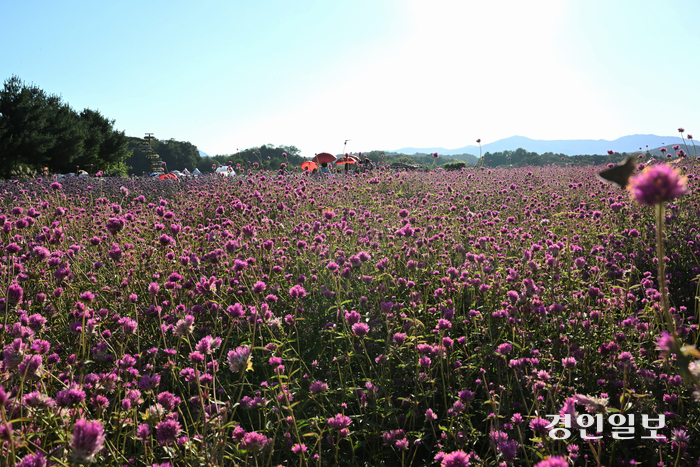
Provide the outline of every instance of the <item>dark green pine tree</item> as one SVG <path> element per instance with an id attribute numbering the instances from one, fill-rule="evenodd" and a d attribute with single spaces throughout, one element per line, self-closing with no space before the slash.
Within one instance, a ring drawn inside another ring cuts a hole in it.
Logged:
<path id="1" fill-rule="evenodd" d="M 124 133 L 113 129 L 114 121 L 106 119 L 99 112 L 86 109 L 80 115 L 58 96 L 49 95 L 35 85 L 27 85 L 16 75 L 5 81 L 4 86 L 0 91 L 0 177 L 7 178 L 20 168 L 26 168 L 35 173 L 41 173 L 45 167 L 52 173 L 76 172 L 79 167 L 94 172 L 99 170 L 126 173 L 124 162 L 128 154 L 128 141 Z"/>
<path id="2" fill-rule="evenodd" d="M 29 166 L 35 169 L 48 161 L 47 153 L 55 143 L 55 136 L 49 129 L 53 122 L 51 107 L 55 103 L 55 99 L 51 99 L 38 87 L 24 85 L 18 77 L 14 76 L 5 82 L 4 86 L 0 93 L 0 175 L 5 178 L 9 177 L 13 170 L 22 165 Z"/>

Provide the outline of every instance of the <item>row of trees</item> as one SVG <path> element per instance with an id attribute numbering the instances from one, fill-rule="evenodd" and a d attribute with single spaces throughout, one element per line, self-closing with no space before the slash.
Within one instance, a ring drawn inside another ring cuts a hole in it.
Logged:
<path id="1" fill-rule="evenodd" d="M 292 167 L 299 167 L 306 159 L 301 156 L 301 151 L 294 146 L 277 146 L 269 144 L 258 147 L 249 148 L 233 154 L 227 155 L 218 155 L 208 158 L 203 158 L 208 162 L 226 165 L 230 162 L 234 167 L 239 164 L 245 168 L 251 168 L 256 167 L 267 170 L 278 170 L 283 162 Z"/>
<path id="2" fill-rule="evenodd" d="M 178 141 L 173 139 L 167 140 L 152 139 L 151 143 L 152 149 L 166 165 L 167 170 L 182 170 L 186 168 L 191 171 L 197 168 L 204 173 L 210 173 L 214 171 L 213 166 L 233 164 L 235 170 L 237 165 L 247 168 L 257 167 L 267 170 L 278 170 L 283 162 L 297 167 L 306 160 L 300 156 L 300 150 L 293 146 L 285 146 L 263 145 L 259 147 L 250 148 L 230 155 L 202 156 L 196 146 L 188 142 Z M 125 163 L 130 167 L 130 173 L 141 175 L 148 172 L 150 168 L 147 156 L 148 144 L 144 139 L 129 136 L 129 149 L 132 153 Z"/>
<path id="3" fill-rule="evenodd" d="M 35 85 L 26 84 L 16 75 L 4 81 L 4 86 L 0 93 L 0 177 L 4 178 L 41 173 L 46 169 L 52 173 L 76 172 L 79 167 L 87 170 L 126 174 L 127 168 L 125 161 L 129 155 L 128 140 L 124 133 L 114 129 L 114 120 L 107 119 L 99 111 L 88 109 L 78 112 L 73 109 L 58 96 L 48 94 Z"/>
<path id="4" fill-rule="evenodd" d="M 145 140 L 135 137 L 128 137 L 123 133 L 114 129 L 114 120 L 109 120 L 98 111 L 87 109 L 77 112 L 59 96 L 48 94 L 37 86 L 23 82 L 19 77 L 13 76 L 6 80 L 0 94 L 0 178 L 31 176 L 41 174 L 46 170 L 50 173 L 71 173 L 83 169 L 92 174 L 102 171 L 109 174 L 122 175 L 147 173 L 150 169 Z M 229 155 L 219 155 L 212 157 L 202 157 L 196 146 L 184 141 L 154 139 L 152 145 L 154 150 L 166 164 L 169 169 L 199 168 L 201 172 L 213 172 L 212 166 L 229 164 L 268 169 L 278 169 L 283 162 L 298 167 L 304 160 L 296 147 L 267 145 L 248 149 Z"/>
<path id="5" fill-rule="evenodd" d="M 523 166 L 527 165 L 534 166 L 538 166 L 554 164 L 559 165 L 596 165 L 613 162 L 617 163 L 623 160 L 627 157 L 627 153 L 617 153 L 610 155 L 586 155 L 570 156 L 563 154 L 555 154 L 551 152 L 540 154 L 533 152 L 529 152 L 521 147 L 516 150 L 509 150 L 491 153 L 489 152 L 485 153 L 481 165 L 488 167 L 495 167 L 503 165 Z"/>

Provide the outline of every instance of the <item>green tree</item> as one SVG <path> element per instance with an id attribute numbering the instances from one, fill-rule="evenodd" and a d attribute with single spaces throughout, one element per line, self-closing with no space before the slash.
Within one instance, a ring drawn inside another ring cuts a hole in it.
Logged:
<path id="1" fill-rule="evenodd" d="M 466 163 L 463 161 L 452 161 L 442 165 L 443 168 L 450 171 L 459 170 L 466 167 Z"/>
<path id="2" fill-rule="evenodd" d="M 84 146 L 82 155 L 76 161 L 77 165 L 84 167 L 96 167 L 109 173 L 127 175 L 126 159 L 130 154 L 128 139 L 124 133 L 113 129 L 115 121 L 104 117 L 99 111 L 84 109 L 80 114 L 81 127 L 84 135 Z"/>
<path id="3" fill-rule="evenodd" d="M 97 112 L 85 109 L 80 115 L 58 96 L 48 94 L 35 85 L 26 85 L 18 76 L 13 76 L 5 82 L 0 94 L 0 176 L 7 178 L 18 168 L 23 167 L 39 173 L 46 167 L 52 172 L 71 172 L 76 170 L 78 165 L 89 170 L 92 163 L 94 170 L 114 171 L 123 166 L 127 153 L 127 140 L 123 133 L 113 129 L 114 120 L 108 121 Z"/>
<path id="4" fill-rule="evenodd" d="M 173 139 L 162 141 L 164 140 L 152 139 L 151 144 L 154 151 L 166 165 L 167 170 L 182 170 L 186 168 L 191 171 L 196 167 L 203 171 L 202 165 L 203 161 L 196 146 L 187 141 L 177 141 Z M 128 148 L 132 152 L 126 163 L 131 167 L 131 172 L 139 176 L 150 171 L 150 164 L 147 155 L 147 143 L 144 139 L 133 137 L 128 137 Z"/>

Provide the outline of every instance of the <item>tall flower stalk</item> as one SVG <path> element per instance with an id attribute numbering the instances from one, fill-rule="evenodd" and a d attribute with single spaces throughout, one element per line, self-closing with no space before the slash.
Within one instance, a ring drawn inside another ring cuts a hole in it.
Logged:
<path id="1" fill-rule="evenodd" d="M 658 266 L 657 270 L 659 287 L 661 292 L 661 312 L 667 333 L 664 344 L 658 348 L 663 351 L 675 354 L 682 374 L 689 380 L 693 381 L 696 385 L 700 385 L 697 379 L 689 369 L 690 355 L 700 357 L 700 353 L 693 346 L 683 346 L 677 331 L 675 321 L 671 314 L 666 281 L 664 243 L 665 204 L 670 201 L 687 193 L 687 178 L 681 174 L 680 170 L 665 164 L 658 164 L 646 168 L 639 174 L 631 179 L 628 186 L 632 198 L 641 205 L 656 206 L 656 237 Z M 682 132 L 682 128 L 678 131 Z"/>
<path id="2" fill-rule="evenodd" d="M 480 153 L 479 160 L 477 164 L 478 168 L 479 167 L 483 166 L 483 160 L 481 144 L 481 140 L 480 138 L 475 141 L 479 144 Z"/>
<path id="3" fill-rule="evenodd" d="M 686 148 L 687 153 L 689 154 L 689 149 L 685 140 L 684 134 L 683 134 L 685 130 L 681 127 L 682 128 L 678 128 L 678 130 L 681 135 L 681 137 Z M 688 135 L 688 138 L 692 140 L 692 135 Z"/>

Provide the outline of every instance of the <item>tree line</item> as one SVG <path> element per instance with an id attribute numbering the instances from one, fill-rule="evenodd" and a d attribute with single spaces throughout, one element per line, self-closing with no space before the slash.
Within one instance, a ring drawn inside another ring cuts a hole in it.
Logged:
<path id="1" fill-rule="evenodd" d="M 16 75 L 6 80 L 0 94 L 0 177 L 5 178 L 27 174 L 42 173 L 45 169 L 52 173 L 75 172 L 80 169 L 118 173 L 126 173 L 125 161 L 129 155 L 128 140 L 124 133 L 114 129 L 114 120 L 110 120 L 96 110 L 86 109 L 78 112 L 62 101 L 60 96 L 48 94 L 36 86 L 25 83 Z"/>
<path id="2" fill-rule="evenodd" d="M 517 167 L 525 166 L 562 165 L 574 165 L 578 166 L 589 165 L 596 165 L 608 163 L 618 163 L 624 160 L 628 155 L 627 153 L 616 153 L 605 155 L 581 155 L 569 156 L 565 154 L 548 152 L 543 154 L 528 151 L 522 148 L 491 153 L 487 151 L 483 156 L 483 160 L 477 164 L 487 167 L 493 167 L 509 165 Z"/>
<path id="3" fill-rule="evenodd" d="M 167 170 L 183 170 L 187 168 L 190 172 L 197 168 L 203 173 L 209 173 L 214 172 L 214 167 L 232 165 L 235 171 L 238 167 L 246 169 L 278 170 L 283 163 L 297 167 L 306 160 L 300 154 L 300 150 L 293 146 L 277 146 L 270 144 L 246 149 L 237 153 L 202 157 L 197 147 L 189 142 L 177 141 L 173 139 L 165 140 L 152 139 L 151 143 L 152 149 L 166 165 Z M 148 145 L 145 139 L 133 137 L 129 137 L 129 149 L 132 153 L 126 162 L 130 169 L 130 173 L 141 176 L 151 170 L 147 156 Z"/>

